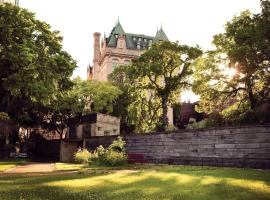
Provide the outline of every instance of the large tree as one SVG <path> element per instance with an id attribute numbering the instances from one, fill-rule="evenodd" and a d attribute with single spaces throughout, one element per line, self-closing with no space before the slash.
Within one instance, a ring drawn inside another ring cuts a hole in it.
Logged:
<path id="1" fill-rule="evenodd" d="M 0 5 L 0 94 L 1 98 L 0 103 L 0 111 L 9 113 L 11 117 L 15 118 L 22 125 L 32 123 L 36 120 L 34 118 L 38 109 L 48 105 L 56 98 L 56 94 L 71 87 L 70 77 L 76 66 L 76 64 L 69 54 L 62 49 L 62 38 L 57 31 L 51 31 L 50 25 L 36 19 L 34 14 L 26 10 L 10 4 Z"/>
<path id="2" fill-rule="evenodd" d="M 147 90 L 154 95 L 160 99 L 162 108 L 162 116 L 160 129 L 165 130 L 168 125 L 168 120 L 167 116 L 168 106 L 175 102 L 176 98 L 175 97 L 179 96 L 182 89 L 187 89 L 190 85 L 190 76 L 192 73 L 192 65 L 195 60 L 203 53 L 198 47 L 190 47 L 186 45 L 179 45 L 178 43 L 174 43 L 166 41 L 162 41 L 164 42 L 154 43 L 153 45 L 149 50 L 144 53 L 137 59 L 132 62 L 133 69 L 132 73 L 134 77 L 139 77 L 141 82 L 142 82 L 141 87 Z"/>
<path id="3" fill-rule="evenodd" d="M 133 131 L 137 132 L 142 133 L 148 132 L 156 130 L 159 120 L 161 112 L 161 104 L 159 99 L 152 93 L 142 87 L 146 83 L 145 79 L 144 82 L 140 77 L 134 76 L 133 71 L 133 65 L 121 65 L 114 69 L 114 70 L 109 76 L 109 80 L 123 92 L 116 101 L 114 105 L 113 114 L 121 118 L 122 132 L 129 133 Z"/>
<path id="4" fill-rule="evenodd" d="M 194 91 L 201 96 L 201 101 L 199 107 L 200 111 L 205 111 L 209 113 L 216 110 L 221 111 L 224 109 L 223 114 L 228 114 L 228 111 L 234 110 L 238 112 L 238 118 L 241 113 L 254 110 L 270 100 L 270 4 L 269 0 L 263 0 L 261 3 L 262 12 L 258 14 L 252 14 L 248 11 L 245 11 L 228 22 L 225 27 L 225 32 L 214 36 L 213 42 L 217 50 L 207 53 L 197 64 L 197 72 L 196 74 L 197 80 L 194 86 Z M 234 76 L 227 76 L 229 70 L 235 70 Z"/>

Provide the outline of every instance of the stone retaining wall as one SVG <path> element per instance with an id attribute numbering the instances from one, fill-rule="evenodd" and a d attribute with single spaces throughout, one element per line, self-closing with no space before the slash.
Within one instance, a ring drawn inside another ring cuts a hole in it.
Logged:
<path id="1" fill-rule="evenodd" d="M 200 130 L 182 131 L 166 134 L 157 134 L 137 136 L 131 136 L 125 137 L 127 144 L 127 148 L 128 152 L 137 153 L 142 153 L 149 162 L 158 163 L 180 164 L 203 165 L 222 166 L 243 167 L 266 168 L 270 168 L 270 126 L 253 126 L 255 127 L 225 128 Z"/>
<path id="2" fill-rule="evenodd" d="M 262 126 L 252 126 L 233 128 L 222 128 L 198 130 L 185 130 L 168 133 L 156 133 L 144 135 L 131 135 L 123 136 L 127 144 L 126 147 L 128 153 L 141 153 L 148 162 L 153 163 L 183 164 L 186 165 L 203 165 L 218 166 L 241 167 L 264 168 L 270 168 L 270 125 L 266 125 Z M 92 149 L 101 144 L 107 146 L 115 137 L 103 137 L 101 138 L 93 138 L 86 140 L 86 147 Z"/>

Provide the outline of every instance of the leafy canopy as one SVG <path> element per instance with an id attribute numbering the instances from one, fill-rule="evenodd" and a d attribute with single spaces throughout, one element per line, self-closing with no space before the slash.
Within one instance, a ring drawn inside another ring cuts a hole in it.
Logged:
<path id="1" fill-rule="evenodd" d="M 214 36 L 213 42 L 216 47 L 215 51 L 209 52 L 197 62 L 196 82 L 193 88 L 194 92 L 201 96 L 201 100 L 198 109 L 207 113 L 216 112 L 222 112 L 225 117 L 229 118 L 231 114 L 236 118 L 247 112 L 254 111 L 262 105 L 270 100 L 270 13 L 270 4 L 269 0 L 261 1 L 262 12 L 258 14 L 252 14 L 248 11 L 241 12 L 240 16 L 236 16 L 229 22 L 225 25 L 225 32 Z M 232 76 L 227 76 L 230 70 L 237 72 Z"/>
<path id="2" fill-rule="evenodd" d="M 69 54 L 62 49 L 62 38 L 57 31 L 51 31 L 50 25 L 36 19 L 34 14 L 26 10 L 10 4 L 4 4 L 0 6 L 0 94 L 1 98 L 0 105 L 0 111 L 7 112 L 21 123 L 29 122 L 31 115 L 38 107 L 48 105 L 55 97 L 56 93 L 70 88 L 72 84 L 70 80 L 72 73 L 76 66 L 76 64 Z"/>

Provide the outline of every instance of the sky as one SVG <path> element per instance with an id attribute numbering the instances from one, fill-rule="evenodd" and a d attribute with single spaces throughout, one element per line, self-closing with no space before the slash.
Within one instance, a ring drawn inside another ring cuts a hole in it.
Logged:
<path id="1" fill-rule="evenodd" d="M 214 34 L 223 32 L 225 23 L 244 10 L 248 9 L 255 13 L 260 11 L 260 0 L 162 0 L 72 0 L 20 0 L 20 6 L 36 13 L 37 18 L 50 24 L 53 30 L 59 30 L 63 38 L 63 47 L 77 62 L 78 66 L 73 75 L 86 79 L 87 75 L 87 64 L 92 64 L 93 54 L 93 32 L 99 32 L 104 35 L 108 36 L 119 17 L 120 22 L 125 32 L 149 35 L 154 36 L 158 27 L 162 26 L 170 41 L 179 41 L 180 44 L 194 45 L 198 44 L 203 50 L 208 50 L 212 48 L 211 42 Z M 189 99 L 192 101 L 199 99 L 190 92 L 186 92 L 181 101 L 186 101 Z"/>

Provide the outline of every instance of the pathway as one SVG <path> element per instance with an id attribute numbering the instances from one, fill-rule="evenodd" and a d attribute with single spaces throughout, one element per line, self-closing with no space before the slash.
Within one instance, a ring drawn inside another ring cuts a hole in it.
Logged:
<path id="1" fill-rule="evenodd" d="M 36 173 L 51 172 L 55 171 L 55 168 L 54 163 L 31 163 L 29 164 L 18 166 L 14 168 L 10 169 L 4 172 L 9 173 L 15 173 L 13 174 L 22 173 Z"/>

